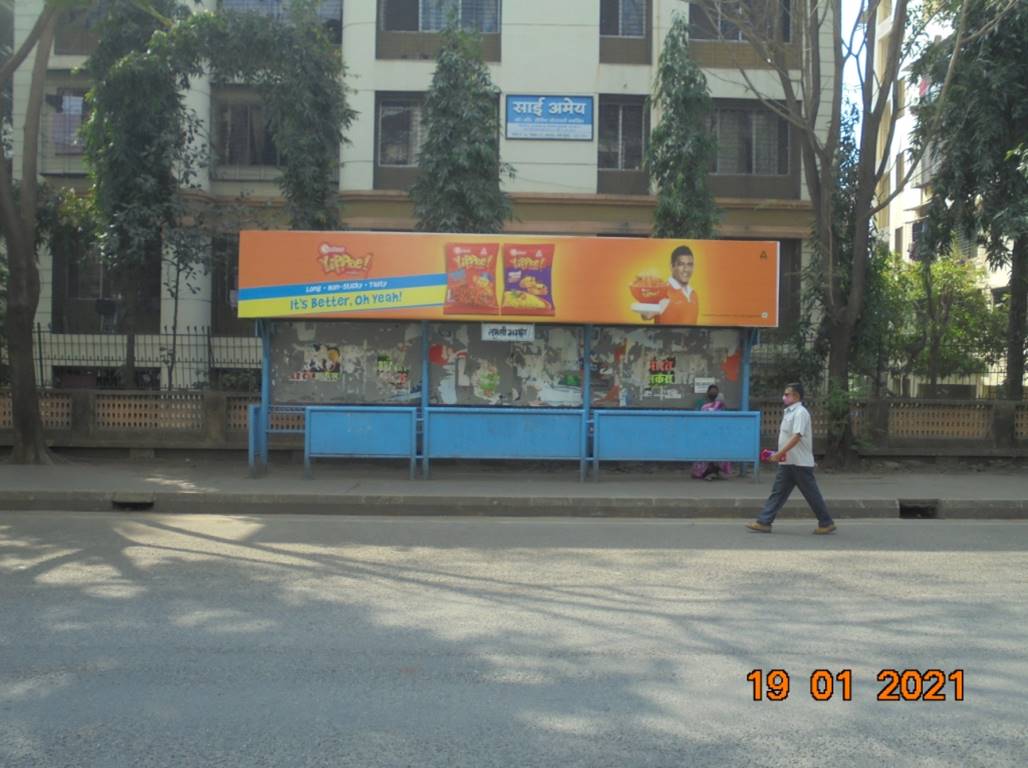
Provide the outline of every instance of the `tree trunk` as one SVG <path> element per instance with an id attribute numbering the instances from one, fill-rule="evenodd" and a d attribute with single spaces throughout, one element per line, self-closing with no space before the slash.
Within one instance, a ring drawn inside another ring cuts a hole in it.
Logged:
<path id="1" fill-rule="evenodd" d="M 40 413 L 33 355 L 33 325 L 40 292 L 40 282 L 35 250 L 37 219 L 37 167 L 40 121 L 46 73 L 58 12 L 44 11 L 37 23 L 38 37 L 31 81 L 25 115 L 20 199 L 15 203 L 11 181 L 4 173 L 0 181 L 0 219 L 6 240 L 9 272 L 6 325 L 11 374 L 12 423 L 14 442 L 11 457 L 13 463 L 51 464 L 52 460 L 46 447 Z M 23 59 L 31 49 L 24 46 L 18 53 Z M 5 158 L 0 149 L 0 161 Z"/>
<path id="2" fill-rule="evenodd" d="M 19 464 L 51 464 L 52 460 L 46 447 L 39 406 L 33 349 L 33 323 L 40 290 L 39 277 L 31 244 L 26 247 L 25 241 L 9 234 L 7 238 L 9 265 L 8 301 L 6 323 L 11 383 L 13 444 L 11 462 Z"/>
<path id="3" fill-rule="evenodd" d="M 931 339 L 929 347 L 928 360 L 929 384 L 927 396 L 930 398 L 938 398 L 938 386 L 941 352 L 942 338 L 943 329 L 933 322 L 931 329 Z"/>
<path id="4" fill-rule="evenodd" d="M 839 317 L 833 317 L 830 322 L 829 381 L 829 392 L 826 401 L 828 430 L 825 456 L 822 463 L 827 467 L 838 468 L 849 466 L 857 459 L 853 447 L 853 435 L 848 403 L 849 385 L 850 345 L 854 327 L 847 322 L 847 313 L 841 312 Z"/>
<path id="5" fill-rule="evenodd" d="M 1023 382 L 1025 366 L 1026 316 L 1028 312 L 1028 236 L 1022 235 L 1015 240 L 1012 253 L 1012 265 L 1010 283 L 1010 297 L 1008 327 L 1007 371 L 1006 391 L 1008 400 L 1019 401 L 1023 399 Z"/>

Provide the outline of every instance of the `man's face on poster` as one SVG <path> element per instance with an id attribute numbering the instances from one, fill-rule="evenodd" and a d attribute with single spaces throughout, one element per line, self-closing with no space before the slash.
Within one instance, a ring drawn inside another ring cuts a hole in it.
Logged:
<path id="1" fill-rule="evenodd" d="M 674 261 L 671 272 L 673 277 L 683 286 L 688 284 L 691 278 L 694 267 L 694 255 L 684 254 L 677 257 Z"/>

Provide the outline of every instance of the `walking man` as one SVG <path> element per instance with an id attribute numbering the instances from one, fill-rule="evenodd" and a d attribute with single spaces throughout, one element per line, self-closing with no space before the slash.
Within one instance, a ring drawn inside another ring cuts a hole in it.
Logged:
<path id="1" fill-rule="evenodd" d="M 747 524 L 747 528 L 755 532 L 770 533 L 774 519 L 789 497 L 793 489 L 798 486 L 805 499 L 818 519 L 818 526 L 812 533 L 821 535 L 834 533 L 836 527 L 829 513 L 814 476 L 814 466 L 812 424 L 809 413 L 802 404 L 803 388 L 800 383 L 790 383 L 785 388 L 783 398 L 785 407 L 778 440 L 778 451 L 769 457 L 769 461 L 779 463 L 771 494 L 765 503 L 755 522 Z"/>

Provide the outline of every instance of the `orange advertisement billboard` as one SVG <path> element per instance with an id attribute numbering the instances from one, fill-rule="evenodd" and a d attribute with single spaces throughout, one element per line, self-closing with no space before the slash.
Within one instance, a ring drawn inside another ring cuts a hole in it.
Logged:
<path id="1" fill-rule="evenodd" d="M 670 325 L 776 327 L 778 322 L 778 242 L 709 240 L 353 232 L 243 231 L 240 235 L 238 314 L 244 318 L 349 318 L 501 321 L 609 325 Z"/>

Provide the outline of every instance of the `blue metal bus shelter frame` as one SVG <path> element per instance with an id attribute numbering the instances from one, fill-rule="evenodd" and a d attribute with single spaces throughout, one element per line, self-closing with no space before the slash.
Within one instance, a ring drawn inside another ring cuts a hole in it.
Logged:
<path id="1" fill-rule="evenodd" d="M 252 477 L 267 472 L 270 435 L 281 433 L 303 433 L 305 476 L 312 476 L 312 459 L 326 457 L 408 459 L 411 478 L 416 477 L 419 458 L 424 478 L 429 477 L 431 460 L 456 458 L 578 461 L 580 480 L 586 479 L 590 465 L 596 478 L 601 461 L 731 461 L 752 464 L 755 477 L 759 470 L 760 411 L 749 411 L 751 354 L 758 337 L 755 328 L 743 337 L 741 411 L 701 412 L 676 409 L 593 408 L 590 369 L 593 325 L 584 325 L 581 408 L 533 408 L 442 406 L 429 403 L 429 346 L 428 321 L 422 321 L 422 382 L 419 406 L 361 405 L 315 405 L 273 404 L 271 397 L 271 352 L 272 320 L 257 321 L 262 346 L 261 403 L 249 406 L 249 464 Z M 272 414 L 303 415 L 303 427 L 273 427 Z"/>

